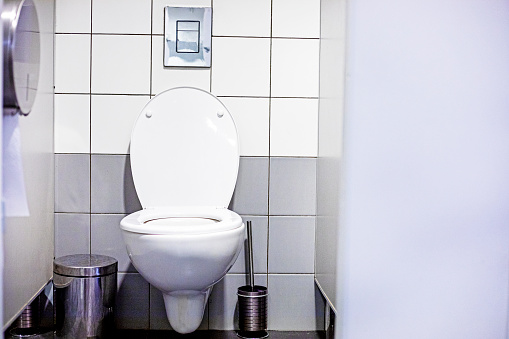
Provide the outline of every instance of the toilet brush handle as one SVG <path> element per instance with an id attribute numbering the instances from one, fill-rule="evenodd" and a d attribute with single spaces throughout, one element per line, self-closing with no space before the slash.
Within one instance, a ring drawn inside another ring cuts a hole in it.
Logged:
<path id="1" fill-rule="evenodd" d="M 249 268 L 248 266 L 249 279 L 249 283 L 252 290 L 254 290 L 254 276 L 253 259 L 253 255 L 252 236 L 252 232 L 251 221 L 247 221 L 247 234 L 248 256 L 248 260 Z"/>

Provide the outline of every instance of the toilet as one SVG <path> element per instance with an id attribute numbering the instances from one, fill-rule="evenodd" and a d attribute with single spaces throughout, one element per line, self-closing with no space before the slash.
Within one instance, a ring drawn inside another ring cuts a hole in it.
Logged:
<path id="1" fill-rule="evenodd" d="M 180 333 L 190 333 L 199 328 L 212 287 L 223 278 L 236 261 L 245 239 L 245 227 L 240 216 L 236 213 L 227 209 L 235 187 L 239 164 L 239 145 L 235 123 L 225 106 L 214 96 L 206 91 L 189 87 L 181 87 L 165 91 L 151 99 L 141 112 L 132 130 L 130 149 L 130 159 L 134 185 L 143 209 L 127 216 L 121 220 L 120 226 L 131 262 L 141 275 L 152 285 L 162 292 L 168 319 L 173 329 Z"/>

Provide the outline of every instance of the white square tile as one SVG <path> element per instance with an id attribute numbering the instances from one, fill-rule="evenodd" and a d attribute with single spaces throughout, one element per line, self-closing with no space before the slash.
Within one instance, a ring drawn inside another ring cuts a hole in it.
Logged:
<path id="1" fill-rule="evenodd" d="M 55 230 L 54 228 L 55 246 L 54 253 L 56 257 L 75 254 L 90 254 L 90 217 L 88 214 L 66 213 L 56 213 L 55 216 Z"/>
<path id="2" fill-rule="evenodd" d="M 231 330 L 238 329 L 238 309 L 237 305 L 238 301 L 237 292 L 237 288 L 248 284 L 247 275 L 243 274 L 227 274 L 224 279 L 215 285 L 209 300 L 209 328 L 213 330 Z M 255 274 L 255 284 L 258 285 L 267 286 L 266 275 L 261 275 Z"/>
<path id="3" fill-rule="evenodd" d="M 240 159 L 237 179 L 234 193 L 229 205 L 230 209 L 240 214 L 249 215 L 257 215 L 262 216 L 268 214 L 268 210 L 269 162 L 269 157 L 241 157 Z"/>
<path id="4" fill-rule="evenodd" d="M 149 96 L 133 96 L 111 95 L 92 95 L 91 136 L 91 147 L 92 153 L 113 154 L 128 154 L 131 133 L 133 125 L 142 109 L 149 102 Z"/>
<path id="5" fill-rule="evenodd" d="M 151 34 L 151 0 L 123 0 L 119 2 L 118 0 L 102 0 L 93 2 L 92 17 L 92 33 L 99 33 L 122 34 Z"/>
<path id="6" fill-rule="evenodd" d="M 91 253 L 109 256 L 118 260 L 118 272 L 137 272 L 131 262 L 127 253 L 126 246 L 122 236 L 122 232 L 119 226 L 121 221 L 125 215 L 121 214 L 91 214 Z"/>
<path id="7" fill-rule="evenodd" d="M 91 197 L 90 191 L 91 163 L 89 154 L 55 154 L 55 197 L 54 201 L 55 207 L 55 212 L 75 212 L 90 213 Z"/>
<path id="8" fill-rule="evenodd" d="M 315 233 L 315 217 L 278 217 L 269 217 L 269 273 L 314 273 Z"/>
<path id="9" fill-rule="evenodd" d="M 163 36 L 154 36 L 153 38 L 152 51 L 152 94 L 157 94 L 165 90 L 176 87 L 188 86 L 210 91 L 210 68 L 186 68 L 164 67 L 163 64 Z"/>
<path id="10" fill-rule="evenodd" d="M 270 164 L 269 203 L 269 215 L 282 216 L 311 216 L 316 215 L 316 172 L 317 158 L 301 157 L 270 157 Z"/>
<path id="11" fill-rule="evenodd" d="M 252 222 L 253 252 L 253 264 L 255 273 L 267 273 L 267 249 L 268 227 L 268 217 L 264 216 L 241 216 L 245 224 L 248 220 Z M 236 273 L 247 274 L 246 261 L 248 257 L 246 254 L 247 242 L 247 237 L 244 243 L 244 245 L 235 263 L 228 273 Z"/>
<path id="12" fill-rule="evenodd" d="M 115 307 L 115 322 L 116 328 L 123 329 L 149 329 L 149 285 L 140 274 L 132 273 L 118 273 L 116 304 Z"/>
<path id="13" fill-rule="evenodd" d="M 64 34 L 57 34 L 55 37 L 55 80 L 55 93 L 90 93 L 90 35 Z"/>
<path id="14" fill-rule="evenodd" d="M 213 39 L 212 46 L 212 91 L 215 95 L 222 96 L 255 96 L 268 97 L 270 92 L 270 39 L 266 38 L 230 38 L 218 37 Z"/>
<path id="15" fill-rule="evenodd" d="M 222 97 L 220 99 L 228 109 L 234 120 L 237 128 L 237 132 L 240 140 L 240 156 L 269 156 L 269 98 L 244 98 Z"/>
<path id="16" fill-rule="evenodd" d="M 273 0 L 272 15 L 272 37 L 320 38 L 320 0 L 312 0 L 300 1 L 297 3 L 293 0 Z"/>
<path id="17" fill-rule="evenodd" d="M 55 33 L 91 33 L 91 0 L 55 0 Z"/>
<path id="18" fill-rule="evenodd" d="M 322 325 L 324 310 L 324 303 L 320 293 L 315 286 L 313 274 L 308 274 L 293 275 L 279 274 L 274 275 L 269 274 L 268 288 L 269 294 L 269 305 L 268 309 L 269 317 L 269 329 L 281 331 L 307 331 L 324 330 Z"/>
<path id="19" fill-rule="evenodd" d="M 179 7 L 211 7 L 212 5 L 211 0 L 153 0 L 153 11 L 152 30 L 153 34 L 163 34 L 164 28 L 164 7 L 168 6 Z"/>
<path id="20" fill-rule="evenodd" d="M 214 0 L 213 17 L 213 36 L 242 36 L 265 37 L 270 37 L 271 21 L 271 0 L 246 0 L 242 1 L 234 0 Z"/>
<path id="21" fill-rule="evenodd" d="M 286 98 L 272 98 L 271 103 L 270 150 L 270 156 L 301 156 L 316 157 L 318 146 L 318 99 Z"/>
<path id="22" fill-rule="evenodd" d="M 54 149 L 55 153 L 90 153 L 90 95 L 55 94 L 54 131 Z"/>
<path id="23" fill-rule="evenodd" d="M 167 317 L 166 312 L 163 296 L 161 291 L 151 285 L 150 288 L 150 330 L 172 330 L 172 328 Z M 208 304 L 205 309 L 203 318 L 201 323 L 197 330 L 208 330 Z"/>
<path id="24" fill-rule="evenodd" d="M 319 69 L 319 39 L 272 39 L 271 94 L 274 97 L 318 97 Z"/>
<path id="25" fill-rule="evenodd" d="M 151 41 L 150 36 L 120 36 L 94 35 L 92 39 L 92 93 L 119 94 L 150 94 L 150 67 Z"/>

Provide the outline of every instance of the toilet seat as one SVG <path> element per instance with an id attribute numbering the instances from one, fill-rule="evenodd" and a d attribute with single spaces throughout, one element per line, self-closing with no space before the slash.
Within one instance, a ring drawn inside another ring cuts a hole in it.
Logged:
<path id="1" fill-rule="evenodd" d="M 160 208 L 148 208 L 131 214 L 122 219 L 121 224 L 121 229 L 131 232 L 136 233 L 156 235 L 187 235 L 204 234 L 228 231 L 242 226 L 242 219 L 238 214 L 225 208 L 205 207 L 162 207 Z"/>
<path id="2" fill-rule="evenodd" d="M 210 206 L 226 208 L 230 203 L 236 183 L 239 165 L 239 148 L 237 131 L 234 121 L 227 109 L 216 96 L 200 89 L 188 87 L 181 87 L 167 90 L 152 98 L 141 112 L 133 127 L 130 146 L 130 161 L 134 185 L 143 209 L 158 206 Z"/>

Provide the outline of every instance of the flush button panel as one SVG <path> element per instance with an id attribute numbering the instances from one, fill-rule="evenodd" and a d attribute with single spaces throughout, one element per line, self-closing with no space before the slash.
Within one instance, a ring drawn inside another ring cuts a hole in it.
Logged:
<path id="1" fill-rule="evenodd" d="M 210 67 L 211 61 L 211 41 L 212 19 L 212 9 L 208 7 L 169 7 L 165 7 L 164 40 L 164 66 L 169 67 Z"/>

